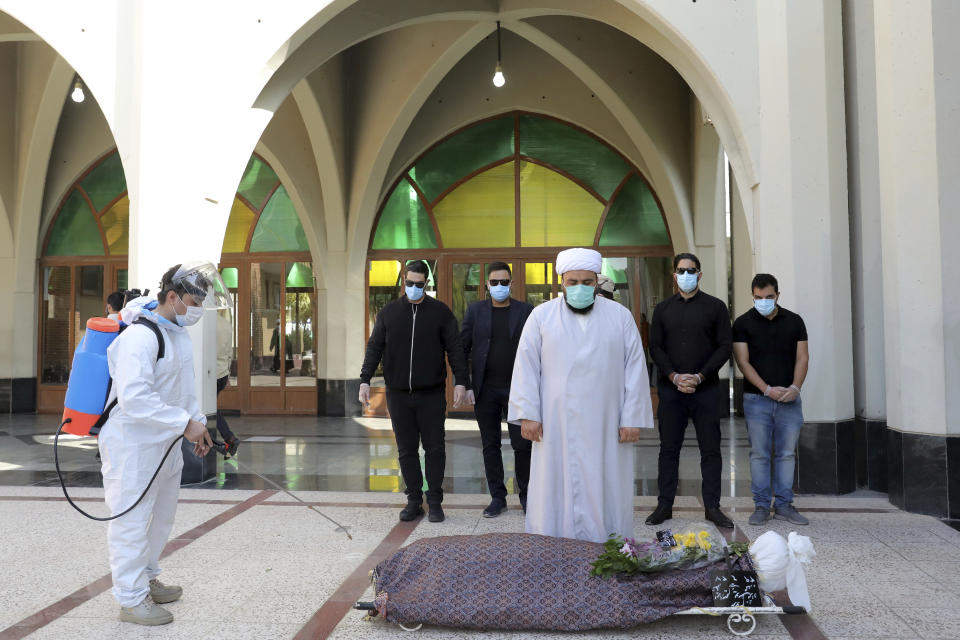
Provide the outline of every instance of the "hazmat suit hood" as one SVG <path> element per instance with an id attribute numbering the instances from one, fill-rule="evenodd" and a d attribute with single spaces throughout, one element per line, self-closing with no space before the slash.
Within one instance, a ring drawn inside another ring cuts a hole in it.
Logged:
<path id="1" fill-rule="evenodd" d="M 140 296 L 129 301 L 120 312 L 120 318 L 125 325 L 131 325 L 138 319 L 142 317 L 150 320 L 162 326 L 168 330 L 174 329 L 179 330 L 184 329 L 177 324 L 169 321 L 156 313 L 155 310 L 159 303 L 155 298 L 147 296 Z"/>

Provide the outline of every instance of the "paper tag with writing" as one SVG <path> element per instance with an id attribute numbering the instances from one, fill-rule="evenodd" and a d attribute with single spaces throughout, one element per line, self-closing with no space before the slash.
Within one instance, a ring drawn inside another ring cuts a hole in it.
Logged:
<path id="1" fill-rule="evenodd" d="M 678 544 L 673 535 L 671 530 L 656 531 L 657 540 L 661 547 L 665 548 L 676 547 Z"/>
<path id="2" fill-rule="evenodd" d="M 752 571 L 717 569 L 712 573 L 712 593 L 715 607 L 729 607 L 733 606 L 754 607 L 762 607 L 762 600 L 757 575 Z"/>

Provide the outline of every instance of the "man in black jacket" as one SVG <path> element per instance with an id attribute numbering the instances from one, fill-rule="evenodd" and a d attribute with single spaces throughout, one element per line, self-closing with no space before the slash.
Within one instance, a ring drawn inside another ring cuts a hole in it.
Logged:
<path id="1" fill-rule="evenodd" d="M 492 501 L 483 511 L 483 516 L 489 518 L 498 516 L 507 509 L 503 462 L 501 454 L 501 425 L 506 415 L 509 399 L 511 378 L 519 340 L 525 323 L 533 308 L 530 304 L 511 298 L 510 291 L 512 276 L 509 265 L 503 262 L 494 262 L 489 265 L 487 287 L 490 298 L 470 304 L 465 314 L 460 337 L 465 354 L 468 358 L 472 355 L 472 389 L 468 393 L 468 401 L 475 392 L 475 413 L 480 430 L 486 478 Z M 519 425 L 509 423 L 508 427 L 514 455 L 516 482 L 521 505 L 526 511 L 526 496 L 529 477 L 532 441 L 522 438 Z"/>
<path id="2" fill-rule="evenodd" d="M 660 442 L 658 477 L 659 495 L 657 508 L 646 520 L 647 525 L 657 525 L 672 517 L 672 508 L 677 488 L 679 456 L 688 422 L 692 418 L 695 427 L 701 458 L 702 492 L 706 518 L 720 527 L 733 528 L 733 523 L 720 511 L 721 459 L 720 405 L 722 400 L 718 371 L 730 358 L 732 347 L 731 325 L 726 303 L 699 290 L 700 262 L 694 254 L 682 253 L 674 258 L 674 277 L 680 292 L 660 302 L 655 308 L 651 325 L 649 343 L 650 353 L 659 370 L 658 389 L 658 415 Z"/>
<path id="3" fill-rule="evenodd" d="M 364 405 L 369 403 L 370 381 L 382 358 L 383 362 L 387 402 L 398 450 L 398 457 L 408 503 L 400 513 L 400 520 L 408 521 L 422 515 L 422 476 L 418 452 L 421 440 L 425 453 L 425 468 L 428 487 L 427 500 L 431 523 L 445 520 L 441 504 L 443 496 L 442 484 L 445 465 L 444 425 L 446 406 L 445 391 L 446 369 L 445 354 L 455 376 L 454 406 L 459 406 L 465 398 L 468 379 L 466 362 L 460 342 L 456 318 L 446 305 L 425 294 L 429 267 L 418 259 L 407 265 L 405 276 L 405 296 L 389 303 L 379 312 L 367 346 L 360 377 L 359 401 Z"/>

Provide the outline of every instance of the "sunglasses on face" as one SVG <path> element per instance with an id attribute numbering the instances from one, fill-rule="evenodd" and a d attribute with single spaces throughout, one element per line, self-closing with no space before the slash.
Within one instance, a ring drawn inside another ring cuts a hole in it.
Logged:
<path id="1" fill-rule="evenodd" d="M 426 286 L 426 281 L 414 281 L 407 279 L 405 281 L 405 286 L 410 287 L 416 287 L 421 289 Z"/>
<path id="2" fill-rule="evenodd" d="M 506 286 L 510 285 L 511 281 L 510 279 L 488 279 L 490 286 L 498 286 L 496 285 Z"/>
<path id="3" fill-rule="evenodd" d="M 696 268 L 676 268 L 676 274 L 679 275 L 686 273 L 687 274 L 696 274 L 699 270 Z"/>

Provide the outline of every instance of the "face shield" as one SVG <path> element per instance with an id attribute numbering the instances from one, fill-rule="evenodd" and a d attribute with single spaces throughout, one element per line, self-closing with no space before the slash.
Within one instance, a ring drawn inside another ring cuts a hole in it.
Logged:
<path id="1" fill-rule="evenodd" d="M 221 310 L 233 310 L 233 300 L 216 267 L 209 262 L 184 262 L 172 278 L 172 284 L 176 290 L 192 296 L 196 302 L 206 309 Z"/>

